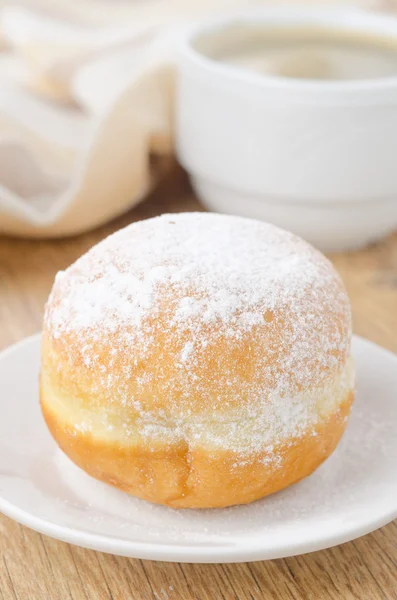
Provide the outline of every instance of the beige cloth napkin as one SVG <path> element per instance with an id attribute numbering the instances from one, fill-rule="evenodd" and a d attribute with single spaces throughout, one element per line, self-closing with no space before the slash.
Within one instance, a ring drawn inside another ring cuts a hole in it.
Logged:
<path id="1" fill-rule="evenodd" d="M 93 228 L 125 211 L 143 199 L 166 170 L 173 152 L 172 128 L 174 43 L 179 29 L 196 19 L 217 11 L 261 3 L 246 0 L 80 0 L 76 3 L 66 0 L 25 0 L 23 7 L 4 2 L 0 17 L 0 34 L 3 50 L 0 54 L 0 233 L 33 237 L 50 237 L 76 234 Z"/>

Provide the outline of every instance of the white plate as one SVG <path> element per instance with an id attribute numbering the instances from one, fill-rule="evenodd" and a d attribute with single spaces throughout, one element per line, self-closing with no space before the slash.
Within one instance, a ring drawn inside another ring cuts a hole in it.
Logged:
<path id="1" fill-rule="evenodd" d="M 347 541 L 369 532 L 387 523 L 397 516 L 397 434 L 397 357 L 369 342 L 355 337 L 353 346 L 358 372 L 358 392 L 348 429 L 336 452 L 310 477 L 282 492 L 247 506 L 202 511 L 169 509 L 136 499 L 96 481 L 83 473 L 61 454 L 46 429 L 38 405 L 38 382 L 40 337 L 36 335 L 3 352 L 0 358 L 0 511 L 30 528 L 56 538 L 85 547 L 121 555 L 158 560 L 189 562 L 232 562 L 276 558 L 317 550 Z"/>

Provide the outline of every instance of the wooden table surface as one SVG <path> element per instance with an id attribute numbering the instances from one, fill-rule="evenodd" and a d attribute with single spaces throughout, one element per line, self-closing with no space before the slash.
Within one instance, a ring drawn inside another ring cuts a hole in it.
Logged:
<path id="1" fill-rule="evenodd" d="M 331 549 L 292 558 L 242 564 L 220 565 L 186 565 L 146 561 L 117 557 L 79 548 L 48 538 L 19 525 L 6 517 L 0 516 L 0 600 L 9 600 L 252 600 L 283 599 L 322 600 L 381 600 L 397 599 L 397 521 L 363 538 Z M 40 329 L 44 303 L 50 290 L 55 273 L 64 268 L 95 243 L 114 230 L 130 222 L 162 213 L 201 209 L 188 188 L 183 176 L 176 170 L 146 202 L 120 219 L 92 233 L 72 239 L 40 242 L 16 240 L 0 237 L 0 349 Z M 397 234 L 383 242 L 364 251 L 331 257 L 345 281 L 352 301 L 355 332 L 397 353 Z"/>

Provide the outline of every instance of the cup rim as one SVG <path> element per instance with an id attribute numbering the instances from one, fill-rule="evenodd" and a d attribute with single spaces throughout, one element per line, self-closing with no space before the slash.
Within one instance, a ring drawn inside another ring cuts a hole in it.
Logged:
<path id="1" fill-rule="evenodd" d="M 341 81 L 300 79 L 272 75 L 268 76 L 257 73 L 210 58 L 195 48 L 193 43 L 200 37 L 238 25 L 262 24 L 267 25 L 314 25 L 341 27 L 347 31 L 384 34 L 397 38 L 397 17 L 355 7 L 325 8 L 317 8 L 297 6 L 284 6 L 282 7 L 262 7 L 258 9 L 250 9 L 221 15 L 201 22 L 185 30 L 179 41 L 179 54 L 198 70 L 213 76 L 215 81 L 243 84 L 258 89 L 293 93 L 298 91 L 300 95 L 316 95 L 319 99 L 323 96 L 337 96 L 349 94 L 352 100 L 362 98 L 362 94 L 377 96 L 381 94 L 386 103 L 391 98 L 384 93 L 397 92 L 397 75 L 384 77 Z M 397 94 L 392 101 L 397 99 Z"/>

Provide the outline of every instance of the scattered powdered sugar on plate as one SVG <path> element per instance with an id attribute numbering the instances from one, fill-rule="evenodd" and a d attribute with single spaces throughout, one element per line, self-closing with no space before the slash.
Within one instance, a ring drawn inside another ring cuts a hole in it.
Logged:
<path id="1" fill-rule="evenodd" d="M 351 375 L 344 377 L 343 370 L 350 351 L 351 323 L 349 301 L 340 280 L 329 261 L 302 240 L 269 224 L 237 217 L 202 213 L 184 213 L 164 216 L 133 224 L 114 234 L 93 248 L 64 272 L 59 273 L 46 309 L 45 331 L 64 352 L 72 377 L 74 372 L 91 378 L 91 398 L 98 394 L 109 402 L 131 407 L 133 421 L 140 420 L 142 435 L 186 437 L 186 421 L 196 426 L 191 438 L 209 435 L 211 420 L 221 422 L 231 444 L 238 444 L 239 437 L 233 431 L 243 418 L 255 422 L 259 437 L 251 436 L 251 446 L 271 443 L 272 439 L 298 435 L 316 420 L 315 400 L 300 393 L 308 388 L 329 395 L 328 387 L 335 374 L 340 377 L 344 387 L 335 391 L 340 395 L 351 386 Z"/>

